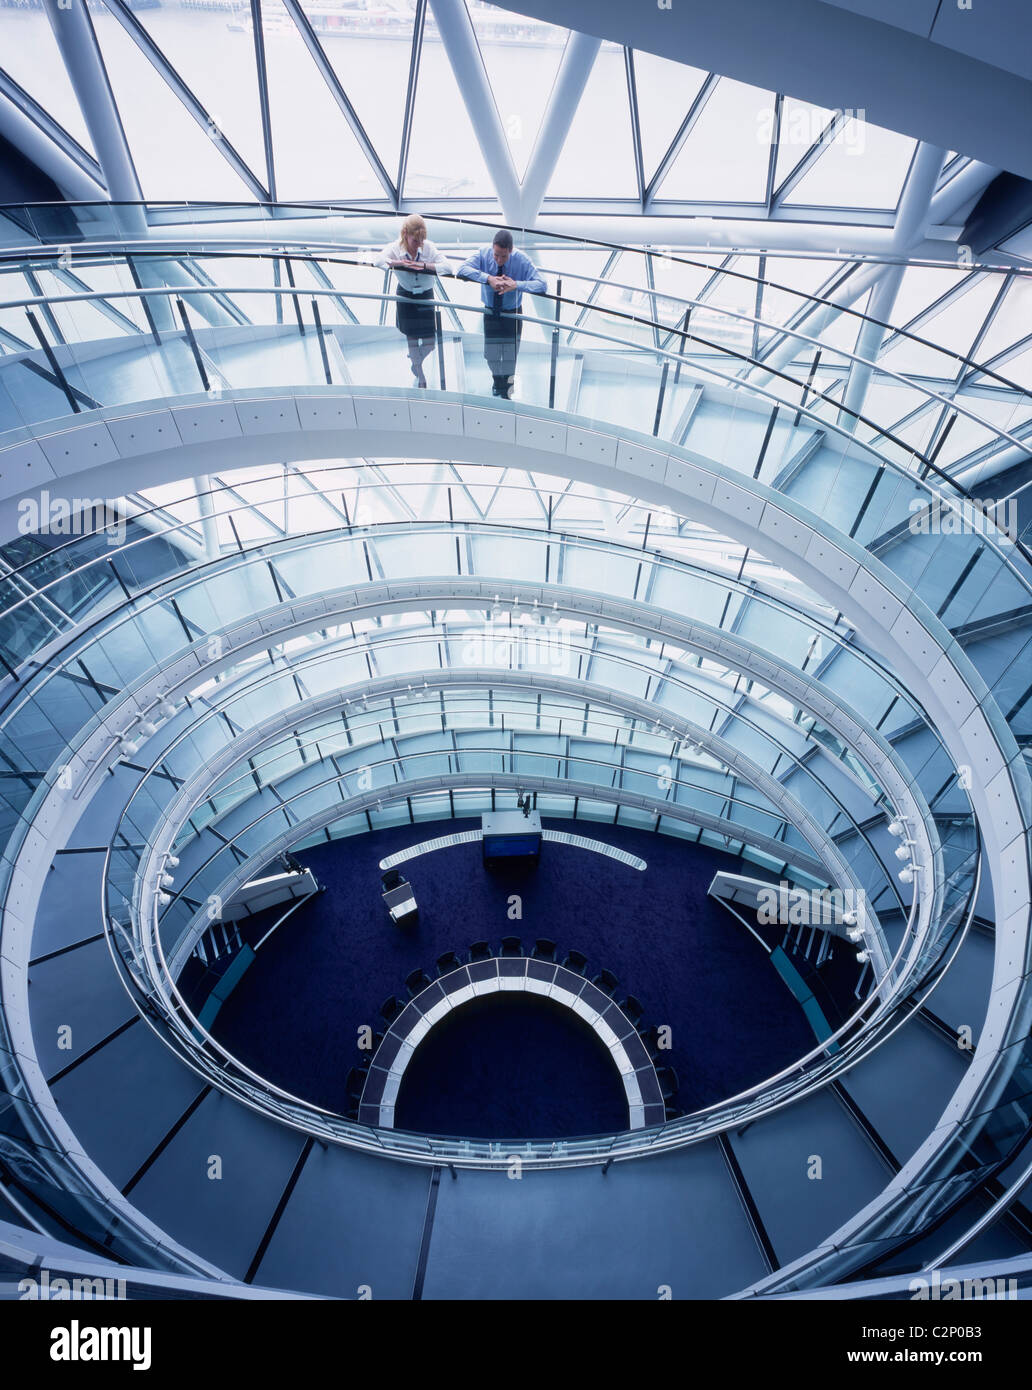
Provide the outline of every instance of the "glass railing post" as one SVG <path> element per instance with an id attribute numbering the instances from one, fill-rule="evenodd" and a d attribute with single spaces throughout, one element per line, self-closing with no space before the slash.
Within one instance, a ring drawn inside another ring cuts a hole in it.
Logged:
<path id="1" fill-rule="evenodd" d="M 311 306 L 317 334 L 325 380 L 327 385 L 333 385 L 333 380 L 325 340 L 325 333 L 317 300 L 314 296 L 311 301 Z"/>
<path id="2" fill-rule="evenodd" d="M 554 409 L 555 403 L 557 371 L 559 348 L 562 295 L 562 281 L 561 277 L 556 280 L 556 287 L 554 311 L 554 326 L 551 333 L 549 386 L 548 403 L 550 409 Z"/>
<path id="3" fill-rule="evenodd" d="M 211 392 L 211 384 L 201 356 L 194 332 L 190 322 L 185 304 L 181 296 L 177 296 L 176 305 L 179 313 L 202 386 L 202 390 L 207 394 Z"/>

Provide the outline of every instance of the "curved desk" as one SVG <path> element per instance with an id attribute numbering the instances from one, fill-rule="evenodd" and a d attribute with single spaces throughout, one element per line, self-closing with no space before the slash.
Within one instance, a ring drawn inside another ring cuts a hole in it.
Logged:
<path id="1" fill-rule="evenodd" d="M 474 962 L 439 978 L 415 997 L 396 1018 L 375 1053 L 361 1095 L 359 1122 L 382 1128 L 394 1127 L 394 1109 L 402 1077 L 419 1043 L 448 1013 L 473 999 L 504 990 L 537 993 L 569 1008 L 587 1022 L 610 1052 L 623 1082 L 629 1110 L 629 1128 L 634 1130 L 664 1123 L 665 1108 L 654 1064 L 638 1032 L 613 1000 L 575 971 L 534 958 L 502 956 Z"/>

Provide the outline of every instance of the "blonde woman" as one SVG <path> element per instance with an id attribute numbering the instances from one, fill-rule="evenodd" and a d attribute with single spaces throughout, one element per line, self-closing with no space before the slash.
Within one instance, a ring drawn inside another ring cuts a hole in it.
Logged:
<path id="1" fill-rule="evenodd" d="M 407 217 L 401 225 L 398 240 L 385 248 L 375 263 L 380 268 L 393 270 L 397 283 L 397 328 L 406 336 L 413 375 L 419 388 L 428 386 L 422 365 L 436 344 L 434 293 L 430 278 L 439 274 L 454 274 L 453 268 L 448 260 L 427 237 L 426 222 L 417 213 Z"/>

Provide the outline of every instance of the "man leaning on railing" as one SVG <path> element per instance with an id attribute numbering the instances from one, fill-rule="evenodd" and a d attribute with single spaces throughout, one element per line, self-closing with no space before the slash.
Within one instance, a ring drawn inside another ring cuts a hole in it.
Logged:
<path id="1" fill-rule="evenodd" d="M 526 254 L 514 248 L 512 233 L 505 229 L 495 232 L 493 243 L 473 253 L 456 272 L 459 278 L 474 280 L 481 284 L 483 303 L 487 311 L 484 316 L 484 352 L 493 380 L 493 395 L 511 400 L 522 325 L 520 314 L 523 293 L 543 294 L 547 292 L 546 282 Z"/>

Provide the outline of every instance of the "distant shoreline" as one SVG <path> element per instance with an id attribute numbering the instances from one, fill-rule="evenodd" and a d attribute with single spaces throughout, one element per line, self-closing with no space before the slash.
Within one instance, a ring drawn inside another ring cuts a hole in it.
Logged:
<path id="1" fill-rule="evenodd" d="M 364 11 L 326 6 L 305 11 L 314 31 L 321 38 L 369 38 L 412 42 L 412 13 L 388 9 Z M 494 42 L 529 47 L 561 48 L 567 39 L 563 31 L 537 20 L 487 16 L 475 11 L 477 18 L 477 37 L 480 42 Z M 230 31 L 251 32 L 250 7 L 241 0 L 131 0 L 132 11 L 199 12 L 224 15 Z M 277 32 L 297 32 L 293 23 L 284 13 L 266 16 L 262 32 L 273 38 Z M 43 9 L 42 0 L 0 0 L 0 9 L 39 11 Z M 440 42 L 440 37 L 432 16 L 427 15 L 422 41 Z M 88 8 L 105 8 L 100 0 L 87 0 Z"/>

